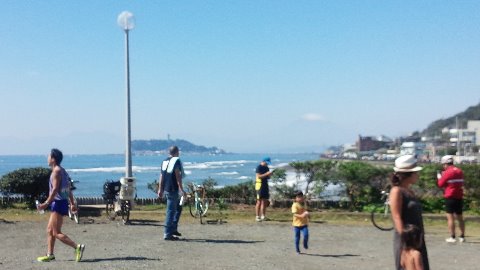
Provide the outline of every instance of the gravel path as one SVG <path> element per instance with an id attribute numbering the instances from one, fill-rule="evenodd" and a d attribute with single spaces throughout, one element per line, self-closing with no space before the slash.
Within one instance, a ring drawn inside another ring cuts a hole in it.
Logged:
<path id="1" fill-rule="evenodd" d="M 183 234 L 182 240 L 174 242 L 162 240 L 163 231 L 162 218 L 159 214 L 159 220 L 133 220 L 132 225 L 125 226 L 116 221 L 108 221 L 102 217 L 81 219 L 81 224 L 77 225 L 66 219 L 63 231 L 69 235 L 72 239 L 87 244 L 83 261 L 79 263 L 74 262 L 73 250 L 57 241 L 56 250 L 56 262 L 40 263 L 35 261 L 36 257 L 45 254 L 46 244 L 45 227 L 47 221 L 28 221 L 16 222 L 0 221 L 0 229 L 2 236 L 0 247 L 0 269 L 167 269 L 352 269 L 393 269 L 392 240 L 392 232 L 382 232 L 366 225 L 336 225 L 319 222 L 310 225 L 310 248 L 305 254 L 297 255 L 294 251 L 292 230 L 289 222 L 277 222 L 273 221 L 260 223 L 251 222 L 199 225 L 190 217 L 184 215 L 179 228 Z M 432 269 L 479 269 L 480 260 L 478 256 L 480 247 L 480 236 L 470 236 L 464 244 L 445 244 L 443 233 L 431 233 L 427 231 L 426 240 Z"/>

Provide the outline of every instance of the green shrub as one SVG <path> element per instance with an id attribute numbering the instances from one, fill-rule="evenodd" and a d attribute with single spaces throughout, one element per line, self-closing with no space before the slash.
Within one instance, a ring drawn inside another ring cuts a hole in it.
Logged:
<path id="1" fill-rule="evenodd" d="M 23 195 L 30 206 L 34 206 L 35 199 L 43 200 L 48 197 L 49 187 L 49 179 L 51 172 L 51 170 L 47 168 L 37 167 L 35 168 L 25 168 L 19 169 L 2 176 L 0 179 L 0 191 L 7 195 L 17 194 L 19 195 Z"/>
<path id="2" fill-rule="evenodd" d="M 472 200 L 468 198 L 464 200 L 464 210 L 467 211 L 471 212 L 471 213 L 479 215 L 480 213 L 480 201 L 478 200 Z"/>
<path id="3" fill-rule="evenodd" d="M 381 209 L 382 204 L 367 204 L 369 205 L 364 205 L 362 209 L 362 212 L 371 212 L 377 207 L 378 207 L 377 212 L 382 210 Z"/>
<path id="4" fill-rule="evenodd" d="M 480 165 L 478 164 L 463 164 L 458 166 L 463 170 L 464 174 L 465 184 L 464 191 L 465 189 L 465 199 L 467 199 L 473 201 L 480 201 Z"/>
<path id="5" fill-rule="evenodd" d="M 214 190 L 219 193 L 216 194 L 216 198 L 237 199 L 241 199 L 246 203 L 252 203 L 255 201 L 256 195 L 255 187 L 254 186 L 253 181 L 248 181 L 236 185 L 230 186 L 226 186 L 222 188 Z M 212 197 L 209 194 L 208 197 Z M 211 191 L 207 191 L 210 192 L 211 195 Z"/>
<path id="6" fill-rule="evenodd" d="M 427 197 L 422 199 L 421 198 L 422 208 L 423 212 L 436 213 L 438 213 L 445 209 L 445 202 L 443 198 L 439 197 Z"/>

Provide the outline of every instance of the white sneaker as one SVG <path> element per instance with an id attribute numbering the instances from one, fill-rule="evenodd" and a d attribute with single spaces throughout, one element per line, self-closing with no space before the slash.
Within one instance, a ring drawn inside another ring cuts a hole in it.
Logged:
<path id="1" fill-rule="evenodd" d="M 464 243 L 465 242 L 465 238 L 464 237 L 460 237 L 459 240 L 460 243 Z"/>
<path id="2" fill-rule="evenodd" d="M 451 237 L 449 239 L 448 237 L 445 241 L 448 243 L 455 243 L 456 241 L 456 239 Z"/>
<path id="3" fill-rule="evenodd" d="M 255 220 L 257 221 L 255 222 L 260 222 L 263 220 L 261 218 L 257 216 Z"/>

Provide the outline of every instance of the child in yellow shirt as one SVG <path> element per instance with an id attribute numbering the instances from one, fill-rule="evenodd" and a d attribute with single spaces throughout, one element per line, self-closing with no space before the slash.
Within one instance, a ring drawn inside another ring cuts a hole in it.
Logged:
<path id="1" fill-rule="evenodd" d="M 298 191 L 296 194 L 295 201 L 292 206 L 293 220 L 292 225 L 293 225 L 295 240 L 295 244 L 296 252 L 300 255 L 300 250 L 299 246 L 301 234 L 303 234 L 303 247 L 308 250 L 308 242 L 309 234 L 308 225 L 309 213 L 304 207 L 304 197 L 302 192 Z"/>

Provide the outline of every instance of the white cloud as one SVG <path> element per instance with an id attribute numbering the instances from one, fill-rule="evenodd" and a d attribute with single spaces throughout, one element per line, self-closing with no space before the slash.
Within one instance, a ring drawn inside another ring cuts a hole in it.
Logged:
<path id="1" fill-rule="evenodd" d="M 303 115 L 302 116 L 301 118 L 306 121 L 325 121 L 325 117 L 322 115 L 314 113 L 307 113 Z"/>

